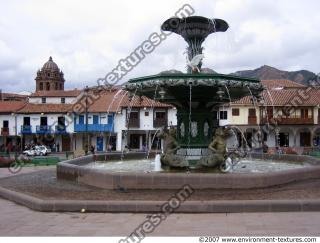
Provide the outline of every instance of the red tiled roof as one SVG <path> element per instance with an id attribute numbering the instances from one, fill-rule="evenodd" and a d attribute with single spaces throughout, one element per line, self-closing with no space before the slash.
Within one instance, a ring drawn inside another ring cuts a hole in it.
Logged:
<path id="1" fill-rule="evenodd" d="M 141 97 L 135 96 L 132 101 L 129 101 L 129 97 L 127 96 L 126 96 L 123 101 L 121 105 L 122 107 L 126 107 L 130 106 L 136 108 L 141 107 L 145 107 L 164 108 L 169 108 L 174 106 L 165 103 L 161 103 L 161 102 L 150 99 L 144 96 Z"/>
<path id="2" fill-rule="evenodd" d="M 79 96 L 82 91 L 82 90 L 75 89 L 73 90 L 62 90 L 44 91 L 38 91 L 32 94 L 31 93 L 31 97 L 75 97 Z"/>
<path id="3" fill-rule="evenodd" d="M 26 103 L 21 101 L 0 101 L 0 113 L 10 113 L 15 112 L 23 107 Z"/>
<path id="4" fill-rule="evenodd" d="M 293 104 L 291 105 L 308 106 L 315 106 L 320 104 L 320 89 L 316 89 L 312 88 L 308 89 L 291 89 L 273 90 L 269 90 L 269 92 L 266 90 L 262 92 L 262 96 L 264 101 L 264 105 L 271 106 L 271 105 L 278 106 L 283 106 Z M 232 103 L 232 104 L 237 105 L 253 105 L 250 96 L 246 96 L 239 100 Z"/>
<path id="5" fill-rule="evenodd" d="M 126 93 L 125 91 L 118 89 L 120 90 L 103 91 L 99 92 L 100 96 L 100 98 L 90 105 L 88 109 L 89 112 L 116 112 L 120 110 L 121 104 L 119 103 L 125 99 Z"/>
<path id="6" fill-rule="evenodd" d="M 262 85 L 269 89 L 285 87 L 283 88 L 306 88 L 306 86 L 302 84 L 289 80 L 281 79 L 277 80 L 261 80 Z"/>
<path id="7" fill-rule="evenodd" d="M 65 113 L 71 111 L 72 105 L 70 104 L 41 104 L 27 103 L 24 107 L 19 110 L 18 109 L 18 113 L 23 113 L 21 114 L 30 113 Z"/>

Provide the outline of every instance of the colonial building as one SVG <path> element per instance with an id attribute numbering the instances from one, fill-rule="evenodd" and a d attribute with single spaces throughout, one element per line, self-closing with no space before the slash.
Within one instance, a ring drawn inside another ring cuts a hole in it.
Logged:
<path id="1" fill-rule="evenodd" d="M 237 132 L 238 140 L 241 144 L 245 139 L 251 147 L 260 147 L 265 143 L 269 148 L 282 147 L 286 150 L 296 150 L 296 152 L 306 152 L 309 148 L 320 145 L 319 109 L 320 99 L 320 90 L 315 88 L 308 87 L 289 80 L 263 80 L 262 82 L 266 89 L 262 94 L 262 101 L 255 101 L 251 97 L 247 96 L 238 101 L 220 107 L 219 115 L 220 119 L 220 125 L 228 125 L 234 127 Z"/>

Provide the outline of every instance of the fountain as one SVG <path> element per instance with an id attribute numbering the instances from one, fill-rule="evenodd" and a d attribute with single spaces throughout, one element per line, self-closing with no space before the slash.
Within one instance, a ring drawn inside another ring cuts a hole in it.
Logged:
<path id="1" fill-rule="evenodd" d="M 129 80 L 124 89 L 131 98 L 137 96 L 145 96 L 175 106 L 177 110 L 177 127 L 165 127 L 156 132 L 158 138 L 164 139 L 164 147 L 161 155 L 149 152 L 133 152 L 109 153 L 86 156 L 67 161 L 60 162 L 57 166 L 57 178 L 71 180 L 89 185 L 107 189 L 177 189 L 187 184 L 196 189 L 262 188 L 289 183 L 295 181 L 318 178 L 320 169 L 318 159 L 307 156 L 258 154 L 253 153 L 247 158 L 247 152 L 245 148 L 227 152 L 226 145 L 226 137 L 230 134 L 237 137 L 234 126 L 226 127 L 219 127 L 218 119 L 216 115 L 217 107 L 225 104 L 229 104 L 245 96 L 251 96 L 254 106 L 261 100 L 260 93 L 264 89 L 259 80 L 215 73 L 211 74 L 201 72 L 202 58 L 202 44 L 209 34 L 226 31 L 229 27 L 226 21 L 219 19 L 210 19 L 194 16 L 183 19 L 173 18 L 165 21 L 161 29 L 165 31 L 171 31 L 182 36 L 187 43 L 188 73 L 161 73 L 156 75 L 136 78 Z M 130 103 L 126 119 L 128 123 L 131 107 Z M 240 129 L 241 139 L 247 140 Z M 237 163 L 241 157 L 241 163 Z M 175 23 L 174 28 L 171 23 Z"/>
<path id="2" fill-rule="evenodd" d="M 226 157 L 225 148 L 225 134 L 227 129 L 219 128 L 218 124 L 218 120 L 213 111 L 217 108 L 218 105 L 234 101 L 249 95 L 259 98 L 259 95 L 263 88 L 259 80 L 250 78 L 241 78 L 236 76 L 219 74 L 209 74 L 201 73 L 203 43 L 208 35 L 218 32 L 223 32 L 228 29 L 228 25 L 226 21 L 219 19 L 212 19 L 196 16 L 192 16 L 184 19 L 172 18 L 164 22 L 161 28 L 165 31 L 170 31 L 182 36 L 187 43 L 188 73 L 163 73 L 156 75 L 131 79 L 124 89 L 139 96 L 144 96 L 154 99 L 157 92 L 159 101 L 173 105 L 177 108 L 177 132 L 170 131 L 164 136 L 166 147 L 161 159 L 162 165 L 168 165 L 172 167 L 186 167 L 203 165 L 209 167 L 214 167 L 218 166 L 225 161 Z M 176 23 L 173 28 L 172 22 Z"/>

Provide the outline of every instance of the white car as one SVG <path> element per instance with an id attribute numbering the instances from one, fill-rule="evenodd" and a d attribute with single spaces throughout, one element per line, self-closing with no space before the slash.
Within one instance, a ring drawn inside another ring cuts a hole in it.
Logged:
<path id="1" fill-rule="evenodd" d="M 39 146 L 35 146 L 35 151 L 36 155 L 45 156 L 51 153 L 51 149 L 50 149 L 43 145 Z"/>
<path id="2" fill-rule="evenodd" d="M 34 149 L 31 149 L 23 151 L 23 154 L 29 156 L 45 156 L 51 153 L 51 149 L 50 149 L 43 145 L 39 145 L 41 146 L 35 146 Z"/>

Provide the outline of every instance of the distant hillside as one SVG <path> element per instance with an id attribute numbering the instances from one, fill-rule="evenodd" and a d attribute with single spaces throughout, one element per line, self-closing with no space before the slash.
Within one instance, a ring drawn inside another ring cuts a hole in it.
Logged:
<path id="1" fill-rule="evenodd" d="M 315 78 L 316 74 L 312 72 L 305 70 L 296 71 L 290 72 L 276 69 L 276 68 L 269 66 L 265 65 L 261 67 L 253 70 L 238 71 L 232 74 L 245 77 L 249 77 L 261 79 L 286 79 L 290 80 L 306 85 L 308 85 L 308 81 Z"/>

